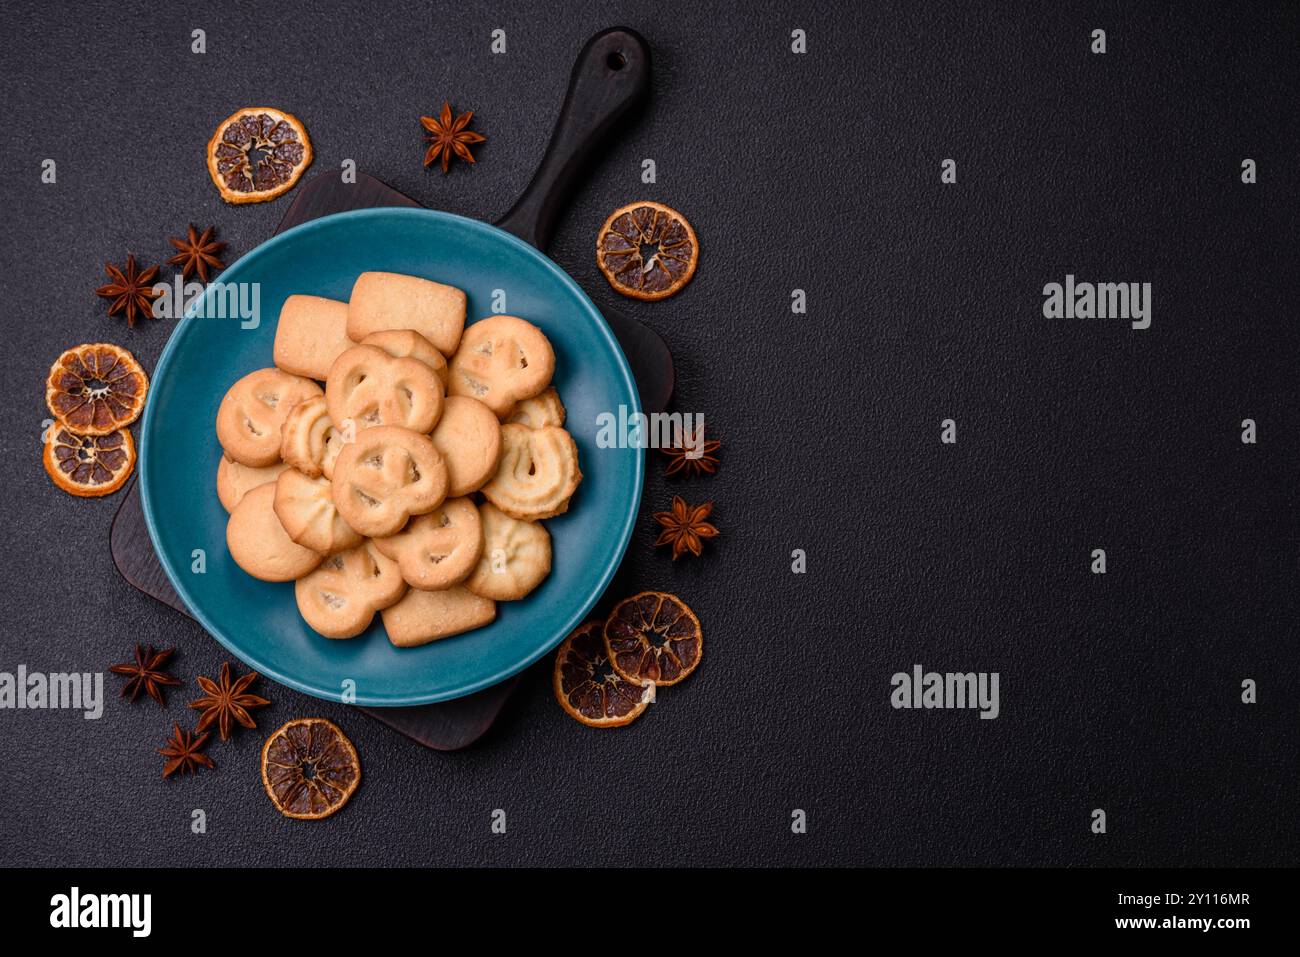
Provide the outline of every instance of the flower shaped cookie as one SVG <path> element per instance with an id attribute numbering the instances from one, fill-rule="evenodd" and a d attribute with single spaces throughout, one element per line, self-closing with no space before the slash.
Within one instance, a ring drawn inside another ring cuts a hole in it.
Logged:
<path id="1" fill-rule="evenodd" d="M 551 571 L 552 553 L 549 533 L 541 523 L 517 521 L 488 502 L 479 506 L 484 538 L 483 553 L 477 566 L 465 583 L 465 587 L 476 595 L 498 601 L 510 601 L 523 598 L 542 582 Z"/>
<path id="2" fill-rule="evenodd" d="M 403 527 L 411 516 L 431 512 L 444 501 L 448 484 L 446 465 L 428 436 L 395 426 L 381 426 L 360 431 L 353 442 L 342 447 L 333 468 L 332 495 L 339 512 L 347 523 L 361 535 L 373 537 L 393 535 Z"/>
<path id="3" fill-rule="evenodd" d="M 330 481 L 322 477 L 310 477 L 294 469 L 288 469 L 277 478 L 273 509 L 282 526 L 292 541 L 322 555 L 332 555 L 355 547 L 362 542 L 362 537 L 342 519 L 333 501 Z"/>
<path id="4" fill-rule="evenodd" d="M 364 542 L 355 548 L 329 557 L 315 571 L 296 581 L 295 595 L 300 612 L 311 628 L 329 638 L 350 638 L 365 630 L 377 612 L 394 604 L 405 594 L 407 587 L 396 564 L 381 554 L 371 542 Z"/>
<path id="5" fill-rule="evenodd" d="M 443 402 L 443 383 L 428 364 L 414 357 L 396 357 L 375 346 L 359 345 L 346 350 L 331 366 L 325 393 L 329 417 L 340 428 L 350 419 L 358 430 L 381 426 L 396 426 L 423 433 L 431 431 L 441 415 Z"/>
<path id="6" fill-rule="evenodd" d="M 433 511 L 414 518 L 396 535 L 374 539 L 374 544 L 385 556 L 396 561 L 406 582 L 414 588 L 429 590 L 443 589 L 463 581 L 473 571 L 479 560 L 483 545 L 482 528 L 478 509 L 471 499 L 462 497 L 449 499 Z"/>
<path id="7" fill-rule="evenodd" d="M 555 366 L 555 357 L 552 347 L 540 329 L 520 318 L 509 316 L 493 316 L 478 321 L 466 329 L 449 368 L 448 393 L 477 399 L 485 404 L 500 418 L 506 417 L 518 401 L 536 396 L 549 385 Z"/>

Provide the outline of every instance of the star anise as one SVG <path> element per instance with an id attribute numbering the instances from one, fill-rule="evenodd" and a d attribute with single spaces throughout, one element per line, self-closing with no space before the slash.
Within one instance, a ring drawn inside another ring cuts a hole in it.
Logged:
<path id="1" fill-rule="evenodd" d="M 423 116 L 419 120 L 428 133 L 427 139 L 430 143 L 424 159 L 424 165 L 428 166 L 440 157 L 443 174 L 448 172 L 452 154 L 473 165 L 475 160 L 470 150 L 470 145 L 484 142 L 486 137 L 476 132 L 466 129 L 473 116 L 472 110 L 454 118 L 449 103 L 445 101 L 439 119 Z"/>
<path id="2" fill-rule="evenodd" d="M 656 546 L 671 544 L 673 561 L 688 551 L 697 556 L 702 555 L 703 539 L 717 537 L 721 532 L 706 520 L 714 509 L 711 501 L 695 506 L 688 505 L 680 496 L 673 496 L 671 511 L 655 513 L 653 517 L 664 529 L 655 542 Z"/>
<path id="3" fill-rule="evenodd" d="M 200 235 L 194 225 L 190 223 L 186 240 L 170 237 L 169 241 L 179 252 L 167 260 L 168 265 L 181 266 L 183 279 L 188 279 L 193 273 L 197 272 L 202 282 L 208 283 L 208 267 L 213 267 L 214 271 L 225 268 L 218 255 L 226 247 L 227 243 L 215 241 L 215 227 L 209 227 Z"/>
<path id="4" fill-rule="evenodd" d="M 105 272 L 112 281 L 98 288 L 96 294 L 111 301 L 108 314 L 112 316 L 124 312 L 129 327 L 134 327 L 138 315 L 153 318 L 153 300 L 159 295 L 151 289 L 159 270 L 158 265 L 138 270 L 134 255 L 129 253 L 124 271 L 111 264 L 105 263 Z"/>
<path id="5" fill-rule="evenodd" d="M 202 732 L 216 722 L 222 742 L 229 739 L 233 721 L 247 728 L 252 729 L 257 725 L 246 709 L 268 706 L 271 702 L 255 694 L 246 693 L 247 689 L 259 676 L 255 671 L 249 672 L 232 683 L 230 662 L 226 662 L 221 666 L 219 683 L 198 675 L 195 679 L 206 695 L 190 703 L 189 707 L 202 711 L 195 730 Z"/>
<path id="6" fill-rule="evenodd" d="M 143 647 L 137 643 L 135 651 L 135 662 L 111 665 L 109 671 L 116 674 L 131 676 L 121 690 L 121 697 L 128 697 L 133 704 L 142 690 L 165 708 L 165 702 L 161 686 L 176 686 L 181 684 L 180 680 L 168 674 L 163 669 L 163 665 L 174 652 L 174 648 L 157 651 L 151 646 Z"/>
<path id="7" fill-rule="evenodd" d="M 664 475 L 669 477 L 680 474 L 687 476 L 711 475 L 715 473 L 719 463 L 716 455 L 721 445 L 720 439 L 700 441 L 704 436 L 702 425 L 697 432 L 692 435 L 692 441 L 687 443 L 681 435 L 675 445 L 660 450 L 670 459 Z"/>
<path id="8" fill-rule="evenodd" d="M 157 749 L 159 753 L 168 759 L 163 768 L 164 779 L 177 772 L 183 773 L 194 773 L 200 766 L 210 769 L 215 767 L 213 760 L 201 752 L 210 734 L 196 734 L 181 731 L 179 724 L 174 724 L 174 732 L 164 748 Z"/>

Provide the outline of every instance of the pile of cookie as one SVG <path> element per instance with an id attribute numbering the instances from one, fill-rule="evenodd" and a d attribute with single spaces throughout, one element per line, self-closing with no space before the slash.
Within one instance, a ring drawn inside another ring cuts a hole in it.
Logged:
<path id="1" fill-rule="evenodd" d="M 581 479 L 575 442 L 564 428 L 565 410 L 551 380 L 555 364 L 553 347 L 537 327 L 518 317 L 495 315 L 466 326 L 466 294 L 454 287 L 407 275 L 368 271 L 357 278 L 348 303 L 304 294 L 289 296 L 281 310 L 273 350 L 274 367 L 253 371 L 232 385 L 220 404 L 215 428 L 223 453 L 217 473 L 218 496 L 229 513 L 227 543 L 233 560 L 247 573 L 266 582 L 295 582 L 296 605 L 309 627 L 328 638 L 349 638 L 366 631 L 377 612 L 393 645 L 407 648 L 483 626 L 496 619 L 496 602 L 523 599 L 551 572 L 551 537 L 540 520 L 564 513 Z"/>

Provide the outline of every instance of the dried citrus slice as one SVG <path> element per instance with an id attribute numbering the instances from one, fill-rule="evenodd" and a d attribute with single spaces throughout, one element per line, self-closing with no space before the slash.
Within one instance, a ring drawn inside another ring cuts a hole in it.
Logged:
<path id="1" fill-rule="evenodd" d="M 357 753 L 351 742 L 335 724 L 322 717 L 290 720 L 267 740 L 262 750 L 261 771 L 265 790 L 277 809 L 287 817 L 298 819 L 320 819 L 330 816 L 346 804 L 360 782 L 361 771 Z"/>
<path id="2" fill-rule="evenodd" d="M 664 686 L 679 683 L 698 666 L 702 656 L 702 629 L 698 618 L 679 597 L 665 592 L 643 592 L 618 603 L 604 626 L 604 637 L 611 664 L 618 673 L 630 680 Z"/>
<path id="3" fill-rule="evenodd" d="M 63 352 L 51 367 L 46 384 L 46 398 L 49 409 L 61 424 L 80 435 L 107 435 L 135 421 L 143 409 L 148 388 L 148 380 L 142 368 L 131 353 L 117 345 L 98 343 L 80 345 Z"/>
<path id="4" fill-rule="evenodd" d="M 305 126 L 291 114 L 269 107 L 251 107 L 238 110 L 220 124 L 207 146 L 207 163 L 210 176 L 225 201 L 234 204 L 261 202 L 273 199 L 293 187 L 312 160 L 312 150 Z"/>
<path id="5" fill-rule="evenodd" d="M 688 283 L 696 270 L 699 254 L 697 238 L 691 225 L 679 212 L 663 204 L 640 200 L 615 210 L 606 221 L 597 237 L 597 264 L 609 282 L 622 295 L 644 300 L 658 300 L 673 295 Z"/>
<path id="6" fill-rule="evenodd" d="M 654 698 L 655 685 L 627 679 L 615 672 L 610 664 L 602 633 L 601 622 L 592 622 L 577 628 L 559 647 L 553 673 L 553 685 L 556 698 L 567 713 L 588 727 L 617 727 L 627 725 L 642 714 Z"/>
<path id="7" fill-rule="evenodd" d="M 123 429 L 101 436 L 87 436 L 74 433 L 64 427 L 55 426 L 44 447 L 43 460 L 45 469 L 57 486 L 70 494 L 81 497 L 97 497 L 107 495 L 118 490 L 132 473 L 136 460 L 136 452 L 130 431 Z"/>

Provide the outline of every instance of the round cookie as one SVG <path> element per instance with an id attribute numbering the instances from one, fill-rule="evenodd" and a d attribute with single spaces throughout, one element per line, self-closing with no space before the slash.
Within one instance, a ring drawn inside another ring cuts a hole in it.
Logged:
<path id="1" fill-rule="evenodd" d="M 373 346 L 381 349 L 391 356 L 401 358 L 409 357 L 418 359 L 430 366 L 445 388 L 448 377 L 447 359 L 426 339 L 416 331 L 407 329 L 394 329 L 375 332 L 365 337 L 360 344 Z"/>
<path id="2" fill-rule="evenodd" d="M 317 396 L 295 405 L 282 425 L 280 456 L 287 463 L 308 477 L 319 477 L 323 471 L 322 466 L 329 437 L 335 430 L 327 411 L 325 397 Z"/>
<path id="3" fill-rule="evenodd" d="M 443 589 L 462 582 L 474 570 L 482 553 L 483 541 L 479 510 L 471 499 L 462 497 L 448 499 L 434 511 L 415 517 L 396 535 L 374 539 L 375 546 L 387 557 L 396 561 L 406 582 L 414 588 L 429 590 Z"/>
<path id="4" fill-rule="evenodd" d="M 219 500 L 228 513 L 232 511 L 247 492 L 263 484 L 276 482 L 277 476 L 290 466 L 285 461 L 262 467 L 249 467 L 233 461 L 223 454 L 220 459 L 217 474 L 217 488 Z"/>
<path id="5" fill-rule="evenodd" d="M 570 499 L 582 478 L 578 463 L 576 444 L 568 432 L 556 425 L 535 429 L 519 424 L 506 424 L 501 427 L 502 452 L 497 472 L 481 490 L 488 500 L 512 517 L 524 521 L 535 521 L 567 512 Z"/>
<path id="6" fill-rule="evenodd" d="M 551 570 L 552 556 L 550 535 L 540 523 L 517 521 L 488 502 L 479 506 L 484 538 L 483 553 L 474 571 L 465 582 L 465 587 L 479 596 L 499 601 L 508 601 L 523 598 L 545 579 Z"/>
<path id="7" fill-rule="evenodd" d="M 396 563 L 386 558 L 368 540 L 351 549 L 326 558 L 316 570 L 298 580 L 295 586 L 295 596 L 300 613 L 312 629 L 329 638 L 340 639 L 353 637 L 369 627 L 375 613 L 396 603 L 407 590 Z"/>
<path id="8" fill-rule="evenodd" d="M 274 505 L 276 485 L 267 483 L 246 493 L 230 515 L 227 527 L 227 545 L 233 559 L 245 572 L 263 581 L 282 582 L 300 578 L 318 566 L 322 559 L 321 555 L 292 541 L 275 514 Z"/>
<path id="9" fill-rule="evenodd" d="M 536 429 L 548 426 L 564 426 L 566 411 L 554 386 L 548 388 L 538 395 L 518 402 L 506 420 L 509 423 L 517 423 Z"/>
<path id="10" fill-rule="evenodd" d="M 362 535 L 373 537 L 393 535 L 402 528 L 410 517 L 432 511 L 444 501 L 447 487 L 447 468 L 430 437 L 394 426 L 380 426 L 360 431 L 353 442 L 345 445 L 340 452 L 333 468 L 332 494 L 339 513 L 350 526 Z"/>
<path id="11" fill-rule="evenodd" d="M 537 395 L 550 384 L 555 364 L 555 356 L 551 345 L 539 328 L 524 320 L 513 316 L 493 316 L 478 321 L 466 329 L 449 368 L 448 393 L 479 399 L 500 418 L 507 416 L 518 401 Z"/>
<path id="12" fill-rule="evenodd" d="M 332 555 L 358 546 L 364 539 L 341 518 L 333 501 L 330 481 L 323 477 L 310 477 L 295 469 L 291 469 L 282 473 L 277 480 L 273 505 L 275 513 L 285 531 L 293 541 L 322 555 Z"/>
<path id="13" fill-rule="evenodd" d="M 463 496 L 479 489 L 496 473 L 501 450 L 501 427 L 494 413 L 479 401 L 463 396 L 447 396 L 442 416 L 431 437 L 447 465 L 449 480 L 448 496 Z"/>
<path id="14" fill-rule="evenodd" d="M 427 434 L 438 421 L 442 411 L 444 386 L 428 364 L 413 357 L 395 357 L 373 345 L 359 345 L 346 350 L 331 366 L 325 392 L 329 417 L 340 428 L 351 419 L 358 430 L 381 426 L 396 426 Z"/>
<path id="15" fill-rule="evenodd" d="M 280 458 L 281 428 L 293 407 L 301 402 L 324 393 L 314 381 L 267 367 L 250 373 L 233 384 L 221 401 L 216 420 L 216 430 L 219 441 L 229 458 L 244 465 L 259 467 L 272 465 Z"/>

